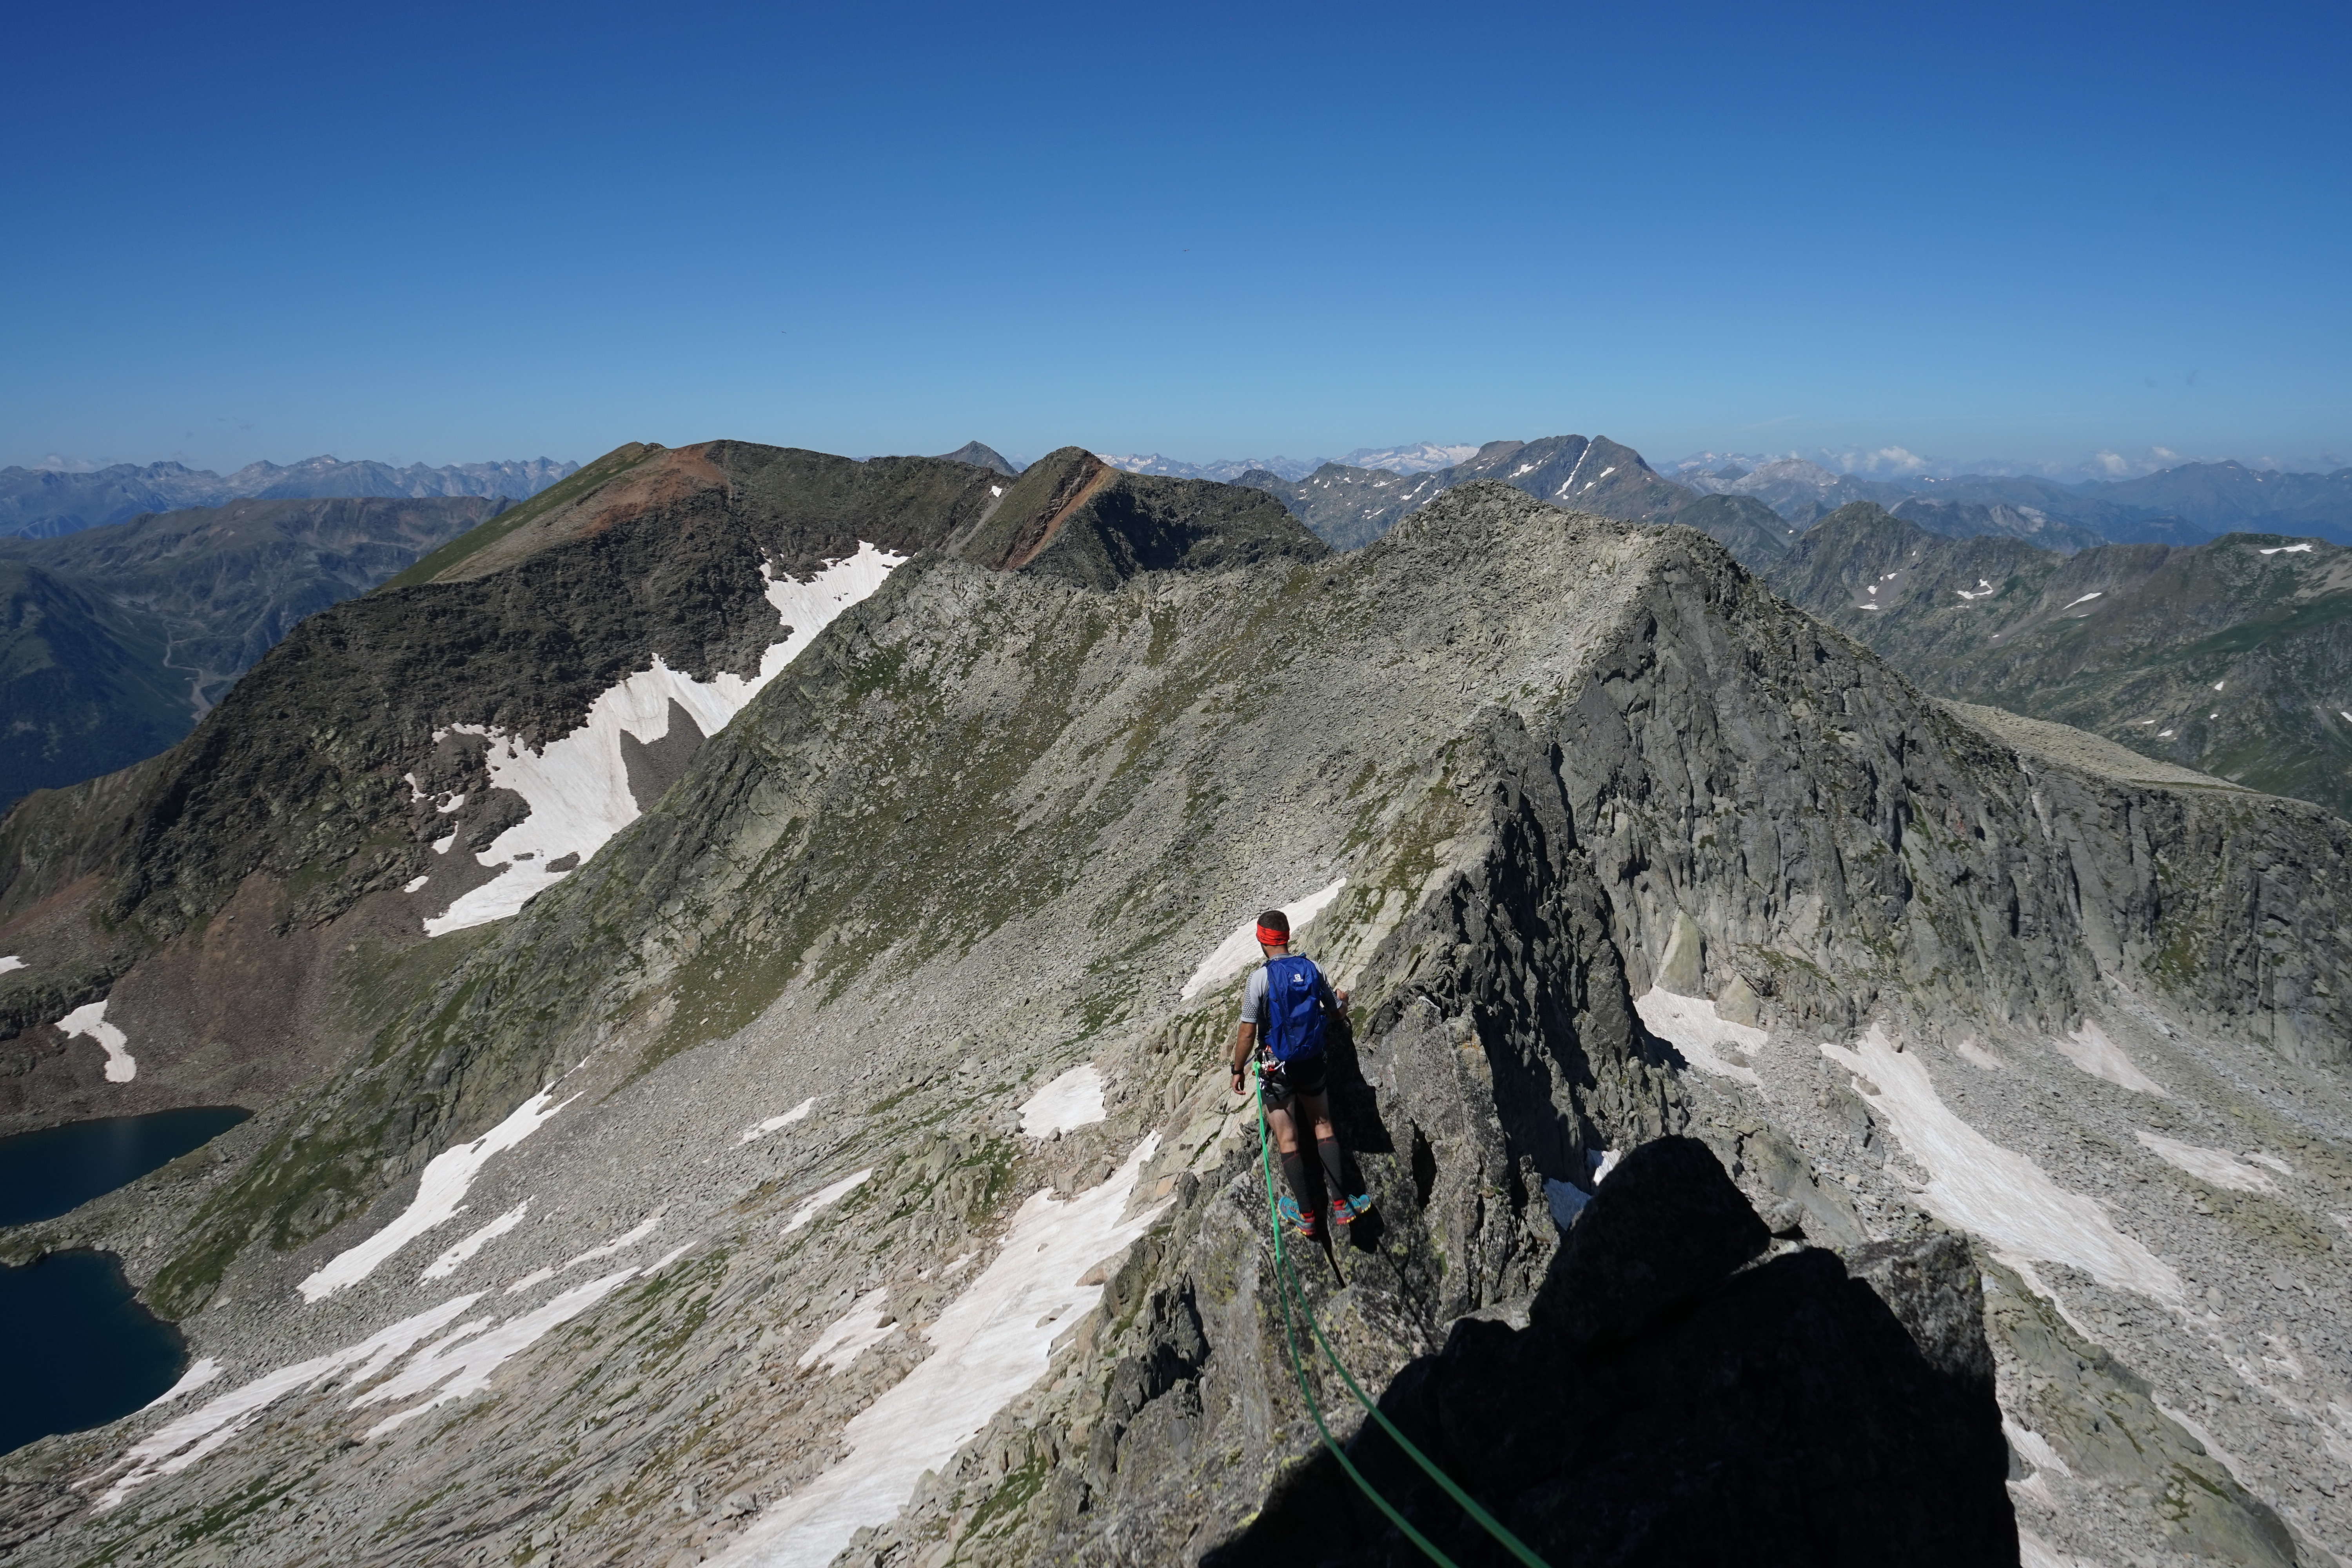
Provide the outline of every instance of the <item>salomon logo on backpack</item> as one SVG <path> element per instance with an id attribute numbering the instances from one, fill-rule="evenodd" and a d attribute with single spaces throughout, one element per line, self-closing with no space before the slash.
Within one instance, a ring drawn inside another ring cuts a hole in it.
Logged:
<path id="1" fill-rule="evenodd" d="M 1317 1055 L 1325 1047 L 1325 1022 L 1322 1001 L 1327 986 L 1312 960 L 1295 955 L 1270 959 L 1265 965 L 1266 986 L 1266 1048 L 1275 1062 L 1285 1065 Z"/>

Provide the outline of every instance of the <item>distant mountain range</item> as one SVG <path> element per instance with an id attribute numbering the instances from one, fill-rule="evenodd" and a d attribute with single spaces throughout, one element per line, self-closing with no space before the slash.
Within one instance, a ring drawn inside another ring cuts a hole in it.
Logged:
<path id="1" fill-rule="evenodd" d="M 1326 458 L 1303 460 L 1280 457 L 1219 460 L 1203 464 L 1188 463 L 1157 455 L 1096 455 L 1103 461 L 1129 472 L 1235 482 L 1250 472 L 1266 472 L 1286 480 L 1302 480 L 1333 462 Z M 1459 465 L 1482 449 L 1475 446 L 1423 442 L 1402 447 L 1359 448 L 1338 461 L 1338 466 L 1412 475 Z"/>
<path id="2" fill-rule="evenodd" d="M 1546 500 L 1626 520 L 1655 520 L 1677 514 L 1705 496 L 1745 496 L 1779 515 L 1786 540 L 1842 507 L 1867 500 L 1948 537 L 2006 534 L 2065 552 L 2115 542 L 2193 545 L 2235 531 L 2279 531 L 2352 544 L 2352 467 L 2321 474 L 2258 469 L 2239 462 L 2189 463 L 2130 479 L 2074 481 L 2012 472 L 1937 476 L 1915 472 L 1883 478 L 1839 471 L 1802 457 L 1742 458 L 1709 453 L 1658 468 L 1613 441 L 1596 469 L 1579 477 L 1576 495 L 1560 494 L 1552 454 L 1580 450 L 1578 437 L 1551 437 L 1530 443 L 1500 441 L 1475 447 L 1433 444 L 1359 450 L 1339 460 L 1235 459 L 1195 465 L 1159 456 L 1100 456 L 1127 471 L 1237 482 L 1274 492 L 1328 541 L 1343 548 L 1364 544 L 1446 488 L 1477 479 L 1498 479 Z M 1605 485 L 1593 473 L 1612 467 L 1642 477 Z"/>
<path id="3" fill-rule="evenodd" d="M 139 467 L 121 463 L 88 471 L 0 468 L 0 535 L 51 537 L 121 521 L 143 513 L 215 506 L 244 499 L 499 497 L 524 500 L 577 470 L 579 464 L 546 459 L 396 468 L 374 461 L 349 461 L 321 456 L 287 466 L 257 461 L 225 476 L 168 461 Z"/>

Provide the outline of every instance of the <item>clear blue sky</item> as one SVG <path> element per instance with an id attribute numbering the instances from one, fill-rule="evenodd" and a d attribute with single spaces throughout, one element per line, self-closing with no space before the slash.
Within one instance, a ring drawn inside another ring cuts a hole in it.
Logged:
<path id="1" fill-rule="evenodd" d="M 1601 430 L 1664 459 L 1693 450 L 1894 445 L 1953 457 L 2083 458 L 2095 449 L 2352 458 L 2352 102 L 2347 7 L 1852 6 L 28 6 L 13 13 L 10 87 L 0 104 L 13 176 L 0 268 L 0 462 L 178 458 L 208 468 L 331 453 L 436 462 L 544 455 L 584 459 L 624 440 L 736 437 L 847 452 L 940 451 L 974 437 L 1030 456 L 1066 443 L 1200 458 Z"/>

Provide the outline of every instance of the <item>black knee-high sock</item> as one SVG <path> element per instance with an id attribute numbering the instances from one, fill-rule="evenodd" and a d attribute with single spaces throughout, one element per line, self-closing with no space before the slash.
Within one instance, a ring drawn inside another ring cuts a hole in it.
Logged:
<path id="1" fill-rule="evenodd" d="M 1281 1160 L 1284 1175 L 1304 1215 L 1312 1215 L 1314 1212 L 1314 1203 L 1307 1183 L 1306 1166 L 1302 1155 L 1296 1152 L 1282 1153 Z"/>
<path id="2" fill-rule="evenodd" d="M 1328 1196 L 1335 1201 L 1347 1195 L 1342 1179 L 1340 1146 L 1335 1139 L 1318 1140 L 1318 1152 L 1325 1177 Z"/>

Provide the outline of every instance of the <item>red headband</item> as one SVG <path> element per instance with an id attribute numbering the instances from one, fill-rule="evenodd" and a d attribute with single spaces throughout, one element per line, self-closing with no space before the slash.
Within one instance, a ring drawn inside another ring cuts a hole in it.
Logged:
<path id="1" fill-rule="evenodd" d="M 1287 945 L 1290 940 L 1290 933 L 1286 931 L 1279 931 L 1260 923 L 1256 928 L 1256 939 L 1260 944 L 1276 946 Z"/>

